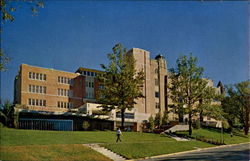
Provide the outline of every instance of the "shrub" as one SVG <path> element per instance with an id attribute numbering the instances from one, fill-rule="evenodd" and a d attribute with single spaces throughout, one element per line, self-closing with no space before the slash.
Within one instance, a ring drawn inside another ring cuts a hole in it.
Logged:
<path id="1" fill-rule="evenodd" d="M 82 126 L 84 130 L 87 130 L 88 129 L 90 125 L 88 121 L 83 121 L 83 122 Z"/>

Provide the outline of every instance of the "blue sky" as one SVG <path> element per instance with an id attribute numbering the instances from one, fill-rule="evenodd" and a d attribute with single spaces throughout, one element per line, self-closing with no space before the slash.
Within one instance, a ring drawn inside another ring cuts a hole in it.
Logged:
<path id="1" fill-rule="evenodd" d="M 32 16 L 28 6 L 25 4 L 14 13 L 16 21 L 7 23 L 2 26 L 3 32 L 1 36 L 1 46 L 12 60 L 8 65 L 9 70 L 1 73 L 1 96 L 3 100 L 8 99 L 13 100 L 14 79 L 19 69 L 19 65 L 23 63 L 38 66 L 72 72 L 75 72 L 79 66 L 90 68 L 101 69 L 99 64 L 108 64 L 106 54 L 110 53 L 113 46 L 118 43 L 122 43 L 125 47 L 129 49 L 133 47 L 145 49 L 151 53 L 151 57 L 153 58 L 160 53 L 164 55 L 168 63 L 168 68 L 174 67 L 176 60 L 180 54 L 185 55 L 191 53 L 198 58 L 200 66 L 205 68 L 204 76 L 214 80 L 215 86 L 220 79 L 224 84 L 230 84 L 249 79 L 248 71 L 249 53 L 248 37 L 249 33 L 249 2 L 195 2 L 139 1 L 135 2 L 129 1 L 122 1 L 118 2 L 112 1 L 62 1 L 44 1 L 45 8 L 39 9 L 38 16 Z"/>

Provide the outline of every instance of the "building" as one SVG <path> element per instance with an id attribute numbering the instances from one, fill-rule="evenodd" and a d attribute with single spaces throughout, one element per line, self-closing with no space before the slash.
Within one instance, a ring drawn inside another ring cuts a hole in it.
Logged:
<path id="1" fill-rule="evenodd" d="M 98 127 L 102 129 L 105 127 L 112 129 L 121 124 L 120 114 L 116 111 L 107 114 L 100 114 L 100 109 L 98 104 L 96 104 L 96 91 L 103 86 L 97 80 L 96 76 L 104 72 L 96 70 L 81 67 L 77 69 L 75 73 L 68 72 L 52 69 L 38 67 L 25 64 L 22 64 L 18 74 L 15 79 L 14 103 L 24 105 L 18 109 L 22 114 L 21 120 L 28 122 L 37 118 L 30 115 L 31 113 L 39 115 L 40 121 L 45 121 L 53 117 L 54 122 L 65 119 L 73 121 L 71 130 L 76 130 L 81 129 L 80 127 L 81 121 L 94 119 L 99 123 L 104 122 L 105 125 Z M 131 111 L 125 111 L 125 126 L 136 131 L 141 130 L 141 124 L 151 116 L 153 116 L 157 113 L 167 111 L 170 104 L 172 104 L 171 100 L 168 96 L 168 92 L 167 88 L 168 80 L 167 62 L 162 55 L 157 55 L 154 60 L 150 58 L 150 53 L 145 50 L 137 48 L 133 48 L 127 53 L 133 55 L 136 61 L 136 70 L 143 70 L 145 77 L 143 89 L 143 95 L 146 97 L 138 99 L 134 109 Z M 93 130 L 100 125 L 95 125 L 91 125 Z M 103 121 L 98 120 L 104 118 L 107 122 Z M 174 114 L 170 118 L 175 119 Z M 44 117 L 43 113 L 48 114 Z"/>

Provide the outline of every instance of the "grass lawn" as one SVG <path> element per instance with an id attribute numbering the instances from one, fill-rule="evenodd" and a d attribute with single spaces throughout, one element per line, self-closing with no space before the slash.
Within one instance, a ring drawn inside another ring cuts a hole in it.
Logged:
<path id="1" fill-rule="evenodd" d="M 0 160 L 72 160 L 101 160 L 106 161 L 110 160 L 101 154 L 96 152 L 89 148 L 83 146 L 82 144 L 91 143 L 101 143 L 101 145 L 111 150 L 128 158 L 139 158 L 144 157 L 190 150 L 198 148 L 210 147 L 215 145 L 208 144 L 198 141 L 178 142 L 171 138 L 157 134 L 133 132 L 123 132 L 122 138 L 122 143 L 115 143 L 116 139 L 115 132 L 109 131 L 93 131 L 89 132 L 77 131 L 51 131 L 29 130 L 2 128 L 0 130 L 0 138 L 1 143 L 0 150 Z M 219 137 L 221 133 L 207 130 L 201 129 L 199 130 L 194 130 L 194 135 L 205 135 Z M 227 133 L 225 137 L 226 142 L 234 143 L 239 142 L 247 142 L 249 138 L 235 136 L 231 139 Z"/>
<path id="2" fill-rule="evenodd" d="M 108 158 L 95 151 L 80 144 L 62 144 L 58 145 L 33 145 L 11 146 L 1 146 L 0 149 L 0 159 L 2 160 L 6 160 L 14 161 L 12 160 L 32 161 L 38 161 L 42 160 L 47 161 L 70 161 L 74 160 L 95 161 L 110 161 L 112 160 Z"/>
<path id="3" fill-rule="evenodd" d="M 130 159 L 135 158 L 140 158 L 158 155 L 178 152 L 196 149 L 200 148 L 210 147 L 215 146 L 207 143 L 205 143 L 198 141 L 190 141 L 180 142 L 174 141 L 171 141 L 167 142 L 151 142 L 123 143 L 111 144 L 107 144 L 101 145 L 125 157 Z"/>
<path id="4" fill-rule="evenodd" d="M 194 129 L 192 135 L 192 136 L 196 137 L 194 136 L 204 136 L 208 138 L 211 138 L 219 140 L 221 139 L 221 131 L 216 129 Z M 231 137 L 229 133 L 224 133 L 224 138 L 225 144 L 234 144 L 246 142 L 250 142 L 250 138 L 249 134 L 248 136 L 243 135 L 243 132 L 237 132 L 237 134 L 232 137 Z M 181 132 L 184 133 L 188 134 L 188 132 Z"/>

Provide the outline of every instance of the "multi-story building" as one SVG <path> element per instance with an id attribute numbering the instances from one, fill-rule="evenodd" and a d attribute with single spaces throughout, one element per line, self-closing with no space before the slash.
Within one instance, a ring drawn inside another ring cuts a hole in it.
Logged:
<path id="1" fill-rule="evenodd" d="M 14 103 L 25 105 L 20 110 L 27 113 L 36 112 L 49 112 L 53 115 L 66 115 L 67 113 L 67 119 L 73 119 L 68 116 L 77 116 L 77 119 L 73 118 L 74 122 L 79 122 L 79 117 L 93 117 L 99 105 L 96 102 L 96 93 L 98 89 L 103 87 L 98 82 L 96 76 L 104 72 L 96 70 L 81 67 L 74 73 L 66 72 L 52 69 L 37 67 L 25 64 L 22 64 L 18 74 L 15 79 Z M 150 58 L 150 53 L 145 50 L 137 48 L 133 48 L 127 52 L 135 57 L 136 62 L 135 66 L 137 70 L 144 70 L 145 78 L 142 94 L 146 97 L 136 100 L 137 103 L 132 111 L 126 111 L 125 116 L 125 125 L 134 130 L 139 130 L 142 122 L 159 112 L 163 113 L 164 111 L 168 110 L 171 100 L 168 96 L 167 86 L 168 82 L 168 78 L 167 63 L 165 59 L 162 55 L 157 55 L 154 60 Z M 110 116 L 105 118 L 114 123 L 108 122 L 106 127 L 113 128 L 120 125 L 121 120 L 119 112 L 114 111 L 108 114 Z"/>

